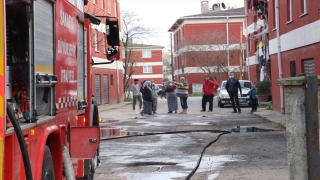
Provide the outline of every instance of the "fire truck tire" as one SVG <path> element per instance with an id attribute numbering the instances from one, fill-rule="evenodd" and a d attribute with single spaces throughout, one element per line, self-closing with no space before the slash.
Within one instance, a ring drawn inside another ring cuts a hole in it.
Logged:
<path id="1" fill-rule="evenodd" d="M 55 179 L 54 174 L 54 168 L 51 154 L 50 150 L 48 146 L 45 146 L 44 154 L 43 158 L 42 173 L 42 180 L 53 180 Z"/>
<path id="2" fill-rule="evenodd" d="M 94 106 L 93 113 L 93 118 L 92 125 L 95 126 L 99 126 L 99 113 L 98 108 L 95 104 Z"/>

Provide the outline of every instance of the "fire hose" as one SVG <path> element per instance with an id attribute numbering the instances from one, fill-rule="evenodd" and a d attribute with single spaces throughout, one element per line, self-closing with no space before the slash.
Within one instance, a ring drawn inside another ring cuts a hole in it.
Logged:
<path id="1" fill-rule="evenodd" d="M 141 136 L 159 135 L 166 134 L 177 134 L 186 133 L 203 132 L 216 133 L 220 133 L 217 138 L 212 141 L 205 146 L 200 155 L 200 157 L 198 160 L 197 164 L 191 172 L 186 178 L 186 180 L 188 180 L 192 177 L 199 167 L 203 154 L 208 147 L 214 143 L 223 135 L 231 133 L 230 131 L 214 130 L 192 130 L 190 131 L 180 131 L 168 132 L 150 133 L 139 134 L 137 135 L 126 136 L 111 138 L 101 139 L 100 141 L 112 140 L 117 139 L 127 138 Z"/>
<path id="2" fill-rule="evenodd" d="M 24 163 L 26 179 L 28 180 L 32 180 L 33 179 L 32 176 L 31 166 L 29 157 L 25 141 L 24 142 L 24 137 L 22 133 L 22 131 L 19 124 L 18 125 L 18 121 L 15 116 L 13 112 L 8 103 L 7 104 L 7 114 L 9 117 L 16 133 L 19 143 L 23 159 L 23 163 Z"/>

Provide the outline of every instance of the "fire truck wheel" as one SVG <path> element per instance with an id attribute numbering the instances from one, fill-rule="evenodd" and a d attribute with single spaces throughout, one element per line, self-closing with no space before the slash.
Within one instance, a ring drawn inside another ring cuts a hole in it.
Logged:
<path id="1" fill-rule="evenodd" d="M 94 172 L 91 171 L 90 174 L 89 174 L 85 176 L 84 176 L 83 180 L 94 180 Z"/>
<path id="2" fill-rule="evenodd" d="M 45 146 L 43 161 L 42 170 L 42 180 L 53 180 L 55 179 L 54 174 L 54 168 L 51 154 L 50 150 L 48 146 Z"/>
<path id="3" fill-rule="evenodd" d="M 95 104 L 94 106 L 93 113 L 93 118 L 92 125 L 95 126 L 99 126 L 99 113 L 98 108 Z"/>

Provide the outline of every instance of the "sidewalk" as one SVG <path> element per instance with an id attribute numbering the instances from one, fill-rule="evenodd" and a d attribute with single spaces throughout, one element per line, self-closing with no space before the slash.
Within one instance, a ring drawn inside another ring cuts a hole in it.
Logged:
<path id="1" fill-rule="evenodd" d="M 265 108 L 258 108 L 258 111 L 253 113 L 259 116 L 264 117 L 269 120 L 274 122 L 277 123 L 281 124 L 282 127 L 286 127 L 286 116 L 285 114 L 281 114 L 280 112 L 272 110 L 269 110 Z"/>
<path id="2" fill-rule="evenodd" d="M 257 115 L 265 118 L 276 123 L 279 123 L 281 126 L 286 127 L 286 115 L 284 114 L 280 114 L 282 113 L 277 111 L 271 110 L 269 110 L 265 108 L 258 108 L 258 111 L 253 113 Z M 108 110 L 115 109 L 126 106 L 130 104 L 132 104 L 132 102 L 120 102 L 122 103 L 114 104 L 110 104 L 102 105 L 98 106 L 99 111 L 104 111 Z"/>

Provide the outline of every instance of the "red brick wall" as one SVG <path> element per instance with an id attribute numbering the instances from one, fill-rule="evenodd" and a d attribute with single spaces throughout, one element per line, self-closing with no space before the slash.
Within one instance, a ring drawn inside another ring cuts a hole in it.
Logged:
<path id="1" fill-rule="evenodd" d="M 122 70 L 119 70 L 118 75 L 119 73 L 119 95 L 118 93 L 117 76 L 117 72 L 115 69 L 95 68 L 94 68 L 92 72 L 92 78 L 91 76 L 92 82 L 91 80 L 92 88 L 92 92 L 96 97 L 95 90 L 96 85 L 95 82 L 95 75 L 100 75 L 100 82 L 101 104 L 104 104 L 104 86 L 103 81 L 104 83 L 103 77 L 104 79 L 103 75 L 108 75 L 108 91 L 109 97 L 108 95 L 109 103 L 109 104 L 113 104 L 121 102 L 123 102 L 124 98 L 123 87 L 122 78 L 122 74 L 123 74 Z M 111 84 L 112 82 L 113 80 L 113 84 Z"/>

